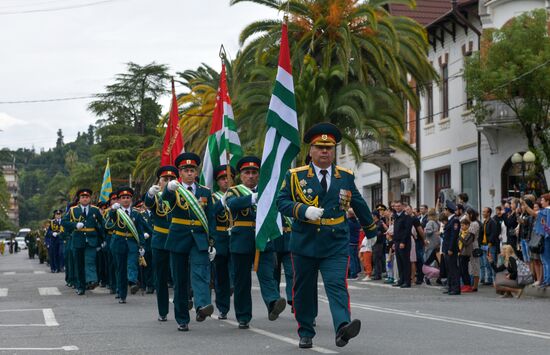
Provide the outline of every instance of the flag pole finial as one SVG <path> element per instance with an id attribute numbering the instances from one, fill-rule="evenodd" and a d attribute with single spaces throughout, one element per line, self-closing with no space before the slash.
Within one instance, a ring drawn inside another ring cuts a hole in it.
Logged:
<path id="1" fill-rule="evenodd" d="M 288 22 L 288 18 L 290 11 L 290 0 L 287 0 L 286 5 L 286 6 L 283 19 L 284 19 L 285 24 L 286 23 Z"/>
<path id="2" fill-rule="evenodd" d="M 221 44 L 219 52 L 219 56 L 222 60 L 223 61 L 225 60 L 226 56 L 226 52 L 223 44 Z"/>

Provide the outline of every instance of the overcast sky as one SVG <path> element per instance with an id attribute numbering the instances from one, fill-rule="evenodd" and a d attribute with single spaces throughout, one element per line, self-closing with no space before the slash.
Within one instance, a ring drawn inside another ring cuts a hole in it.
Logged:
<path id="1" fill-rule="evenodd" d="M 229 7 L 229 0 L 0 0 L 0 148 L 15 149 L 21 147 L 49 148 L 55 145 L 57 128 L 62 128 L 66 142 L 74 139 L 78 131 L 85 131 L 97 118 L 85 109 L 90 99 L 41 103 L 6 104 L 1 102 L 85 96 L 102 92 L 104 87 L 112 82 L 114 75 L 125 70 L 125 63 L 130 61 L 143 65 L 153 61 L 169 65 L 171 73 L 196 68 L 202 61 L 216 68 L 221 65 L 218 55 L 220 44 L 224 44 L 229 56 L 234 57 L 238 49 L 238 35 L 245 26 L 255 20 L 282 17 L 276 11 L 251 3 L 244 3 Z M 170 102 L 167 96 L 162 103 Z"/>

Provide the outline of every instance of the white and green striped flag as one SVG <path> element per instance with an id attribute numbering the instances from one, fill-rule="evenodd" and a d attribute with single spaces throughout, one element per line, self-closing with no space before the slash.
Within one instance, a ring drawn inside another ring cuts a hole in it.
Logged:
<path id="1" fill-rule="evenodd" d="M 300 151 L 300 139 L 299 135 L 291 64 L 286 23 L 283 23 L 277 76 L 272 95 L 267 116 L 267 123 L 268 129 L 265 137 L 260 176 L 258 188 L 259 197 L 257 205 L 256 230 L 256 248 L 262 251 L 265 250 L 267 242 L 281 236 L 282 230 L 281 219 L 277 210 L 276 198 L 283 179 L 293 160 Z"/>
<path id="2" fill-rule="evenodd" d="M 243 155 L 240 140 L 237 132 L 230 98 L 228 94 L 225 65 L 222 63 L 222 68 L 216 103 L 213 115 L 212 124 L 203 161 L 203 166 L 200 178 L 200 183 L 216 191 L 217 187 L 214 179 L 213 172 L 216 167 L 220 165 L 227 164 L 227 152 L 229 152 L 230 165 L 235 166 L 238 161 Z"/>

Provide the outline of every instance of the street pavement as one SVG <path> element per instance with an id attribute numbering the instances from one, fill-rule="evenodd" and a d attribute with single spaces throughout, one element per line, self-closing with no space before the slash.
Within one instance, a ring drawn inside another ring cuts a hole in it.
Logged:
<path id="1" fill-rule="evenodd" d="M 250 330 L 238 330 L 232 309 L 227 321 L 218 320 L 215 316 L 201 323 L 194 322 L 194 310 L 189 332 L 178 332 L 171 308 L 167 323 L 157 322 L 155 295 L 128 295 L 127 304 L 120 305 L 106 289 L 100 287 L 79 297 L 64 284 L 64 274 L 51 274 L 47 266 L 39 264 L 38 260 L 29 260 L 24 250 L 18 254 L 0 256 L 0 353 L 19 354 L 51 353 L 156 354 L 307 354 L 312 353 L 339 354 L 518 354 L 548 354 L 550 350 L 550 300 L 537 298 L 499 299 L 491 287 L 483 287 L 479 293 L 456 296 L 443 295 L 439 287 L 422 286 L 409 289 L 398 289 L 376 282 L 349 281 L 352 315 L 362 321 L 361 334 L 342 349 L 334 345 L 334 332 L 321 278 L 319 282 L 319 313 L 313 350 L 301 350 L 297 348 L 296 323 L 288 308 L 275 322 L 268 321 L 266 307 L 261 299 L 256 280 L 253 287 L 254 315 Z"/>

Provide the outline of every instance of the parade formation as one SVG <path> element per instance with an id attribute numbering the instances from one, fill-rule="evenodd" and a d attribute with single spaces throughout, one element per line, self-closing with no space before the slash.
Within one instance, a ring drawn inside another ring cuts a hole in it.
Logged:
<path id="1" fill-rule="evenodd" d="M 335 344 L 341 348 L 360 333 L 361 320 L 351 318 L 346 280 L 348 267 L 348 227 L 346 211 L 351 207 L 355 210 L 367 237 L 375 237 L 375 227 L 369 208 L 355 186 L 353 173 L 334 164 L 335 148 L 342 135 L 336 126 L 324 123 L 313 126 L 305 135 L 304 142 L 309 144 L 310 164 L 288 170 L 278 192 L 276 202 L 283 228 L 279 237 L 269 241 L 262 252 L 256 244 L 255 234 L 258 194 L 257 189 L 262 160 L 253 156 L 245 156 L 238 161 L 236 168 L 224 164 L 214 168 L 215 192 L 197 182 L 201 160 L 197 154 L 186 152 L 175 157 L 174 164 L 160 167 L 156 174 L 157 182 L 148 189 L 143 201 L 137 198 L 132 188 L 125 186 L 110 194 L 108 202 L 94 205 L 91 200 L 94 192 L 87 188 L 78 189 L 74 204 L 65 211 L 55 210 L 47 229 L 51 272 L 66 271 L 66 286 L 72 287 L 79 296 L 97 287 L 107 287 L 120 305 L 130 301 L 127 293 L 136 294 L 140 289 L 157 295 L 158 322 L 166 322 L 170 312 L 169 287 L 173 288 L 173 312 L 179 331 L 188 331 L 191 322 L 190 311 L 195 308 L 195 321 L 202 322 L 211 317 L 217 307 L 218 319 L 227 319 L 233 295 L 233 306 L 239 329 L 248 329 L 253 318 L 252 301 L 252 272 L 256 272 L 268 320 L 275 321 L 288 305 L 298 321 L 299 348 L 312 348 L 317 310 L 317 279 L 320 272 L 325 284 L 335 331 Z M 282 297 L 279 288 L 282 267 L 286 281 L 286 291 Z M 262 310 L 255 310 L 256 317 L 262 317 Z M 236 185 L 237 173 L 241 183 Z M 215 307 L 211 296 L 214 292 Z"/>

